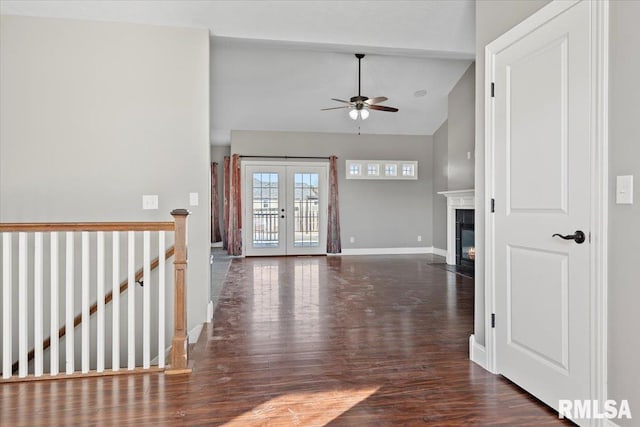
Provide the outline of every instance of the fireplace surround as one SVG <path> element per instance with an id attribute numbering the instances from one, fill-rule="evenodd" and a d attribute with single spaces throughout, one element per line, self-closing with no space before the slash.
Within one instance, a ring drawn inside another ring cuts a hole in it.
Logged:
<path id="1" fill-rule="evenodd" d="M 459 190 L 438 192 L 438 194 L 445 196 L 447 199 L 447 243 L 446 262 L 450 265 L 456 265 L 456 210 L 471 210 L 475 209 L 475 189 L 469 189 L 467 190 Z"/>

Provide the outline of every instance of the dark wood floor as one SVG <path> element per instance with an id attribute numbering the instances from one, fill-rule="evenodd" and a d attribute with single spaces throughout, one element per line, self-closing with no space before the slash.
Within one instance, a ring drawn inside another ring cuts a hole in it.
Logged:
<path id="1" fill-rule="evenodd" d="M 474 425 L 479 426 L 562 425 L 556 414 L 501 377 L 491 375 L 468 360 L 468 337 L 472 331 L 473 281 L 427 264 L 425 256 L 410 256 L 254 258 L 234 260 L 216 312 L 214 326 L 206 328 L 194 354 L 197 363 L 192 376 L 167 376 L 157 374 L 0 385 L 0 425 L 111 425 L 352 426 Z"/>

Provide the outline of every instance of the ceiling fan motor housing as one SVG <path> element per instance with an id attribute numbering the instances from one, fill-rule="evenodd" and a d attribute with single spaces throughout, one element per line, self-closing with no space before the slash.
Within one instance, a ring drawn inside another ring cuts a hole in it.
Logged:
<path id="1" fill-rule="evenodd" d="M 360 110 L 360 109 L 364 108 L 364 104 L 369 98 L 365 96 L 355 96 L 350 98 L 350 102 L 355 103 L 355 105 L 356 109 Z"/>

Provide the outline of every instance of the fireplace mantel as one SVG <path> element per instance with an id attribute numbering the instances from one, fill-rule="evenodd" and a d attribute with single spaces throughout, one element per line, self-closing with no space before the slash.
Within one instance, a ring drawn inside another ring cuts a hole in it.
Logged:
<path id="1" fill-rule="evenodd" d="M 456 209 L 475 209 L 475 189 L 468 189 L 466 190 L 443 191 L 436 193 L 447 197 L 447 252 L 446 261 L 448 265 L 456 265 L 455 241 L 456 237 L 455 225 L 456 219 Z"/>

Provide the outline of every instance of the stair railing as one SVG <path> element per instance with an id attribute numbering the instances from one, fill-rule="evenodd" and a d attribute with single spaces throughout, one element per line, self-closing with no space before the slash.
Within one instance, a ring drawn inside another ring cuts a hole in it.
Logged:
<path id="1" fill-rule="evenodd" d="M 172 212 L 173 222 L 40 223 L 0 223 L 2 282 L 2 337 L 0 341 L 2 345 L 2 382 L 30 379 L 67 378 L 71 376 L 108 375 L 154 370 L 169 373 L 189 372 L 187 349 L 186 320 L 187 210 L 179 209 Z M 174 305 L 174 324 L 170 366 L 165 365 L 166 286 L 165 260 L 174 255 L 173 301 Z M 120 356 L 121 344 L 120 329 L 125 327 L 124 317 L 121 313 L 120 294 L 125 292 L 127 296 L 126 316 L 126 365 L 121 367 Z M 136 322 L 137 313 L 135 283 L 141 281 L 142 285 L 142 322 Z M 136 234 L 142 238 L 142 268 L 136 271 Z M 152 313 L 157 325 L 156 347 L 151 349 L 151 331 Z M 107 332 L 111 333 L 111 369 L 106 369 L 107 353 Z M 95 315 L 95 352 L 92 352 L 90 317 Z M 112 326 L 109 332 L 104 319 L 110 303 Z M 167 233 L 173 233 L 174 246 L 166 250 Z M 76 293 L 80 290 L 80 314 L 75 315 Z M 121 264 L 126 264 L 126 280 L 120 281 Z M 76 346 L 74 329 L 80 327 L 80 345 Z M 44 328 L 48 322 L 50 337 L 43 340 Z M 82 243 L 80 257 L 75 250 L 76 240 Z M 60 356 L 64 357 L 64 375 L 60 374 Z M 152 353 L 156 354 L 157 366 L 151 366 Z M 157 268 L 158 274 L 153 284 L 151 271 Z M 152 310 L 151 303 L 152 291 L 157 306 Z M 47 348 L 49 361 L 47 370 L 44 361 Z M 157 245 L 155 249 L 151 245 L 152 232 Z M 91 294 L 96 294 L 96 301 L 90 305 Z M 108 254 L 111 258 L 110 268 L 105 261 Z M 151 254 L 155 251 L 159 256 L 152 261 Z M 59 303 L 64 290 L 64 307 Z M 141 334 L 141 355 L 137 340 Z M 45 305 L 44 298 L 48 294 L 49 304 Z M 80 367 L 76 368 L 76 359 L 80 359 Z M 45 307 L 50 315 L 45 319 Z M 120 254 L 126 252 L 126 261 Z"/>

